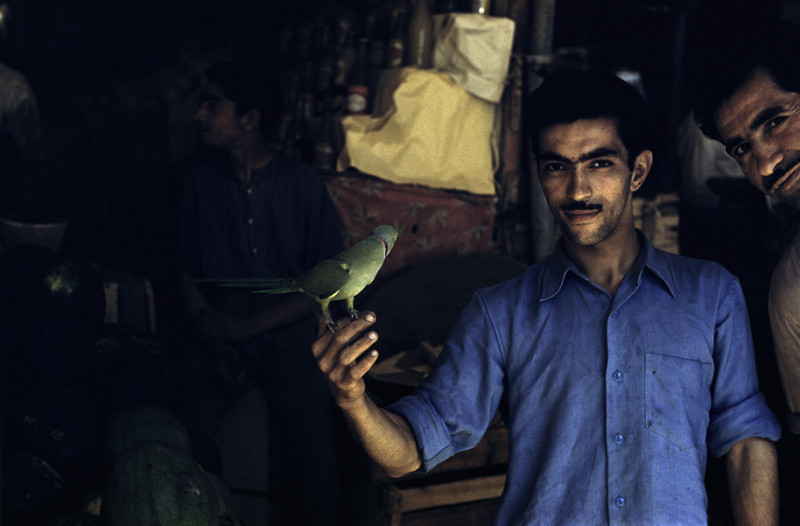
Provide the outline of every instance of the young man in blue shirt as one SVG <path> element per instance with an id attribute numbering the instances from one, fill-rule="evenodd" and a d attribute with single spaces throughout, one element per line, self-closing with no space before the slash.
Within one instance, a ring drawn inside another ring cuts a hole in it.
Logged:
<path id="1" fill-rule="evenodd" d="M 199 283 L 199 279 L 290 277 L 299 274 L 342 250 L 341 221 L 322 180 L 313 169 L 273 149 L 272 142 L 282 115 L 282 90 L 276 73 L 260 62 L 239 60 L 215 64 L 207 70 L 202 101 L 195 116 L 205 144 L 220 155 L 196 167 L 185 179 L 180 212 L 180 241 L 178 251 L 181 296 L 187 320 L 187 334 L 178 357 L 184 422 L 191 431 L 215 437 L 224 416 L 241 393 L 256 384 L 265 393 L 268 409 L 268 479 L 269 515 L 272 523 L 320 526 L 337 523 L 339 482 L 336 460 L 334 412 L 313 359 L 304 352 L 290 352 L 307 347 L 313 339 L 315 303 L 302 294 L 269 295 Z"/>
<path id="2" fill-rule="evenodd" d="M 719 265 L 658 251 L 633 226 L 632 196 L 645 181 L 654 159 L 647 142 L 647 106 L 635 90 L 609 73 L 566 72 L 552 75 L 531 96 L 528 110 L 533 149 L 544 194 L 563 235 L 555 252 L 514 280 L 477 292 L 456 324 L 433 371 L 415 392 L 382 409 L 365 392 L 363 377 L 377 359 L 372 312 L 351 323 L 342 319 L 335 335 L 322 333 L 311 349 L 337 403 L 370 457 L 394 477 L 430 468 L 454 454 L 476 445 L 499 408 L 509 431 L 509 462 L 506 486 L 495 516 L 496 525 L 577 525 L 612 524 L 707 525 L 704 477 L 708 452 L 726 458 L 737 524 L 778 524 L 777 460 L 772 440 L 779 438 L 779 426 L 758 388 L 747 311 L 738 280 Z"/>

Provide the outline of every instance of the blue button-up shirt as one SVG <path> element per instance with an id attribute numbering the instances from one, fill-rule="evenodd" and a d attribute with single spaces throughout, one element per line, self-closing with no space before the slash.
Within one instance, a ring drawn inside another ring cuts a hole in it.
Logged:
<path id="1" fill-rule="evenodd" d="M 652 248 L 641 235 L 644 245 L 635 267 L 624 279 L 615 297 L 592 282 L 559 250 L 514 280 L 477 292 L 460 317 L 435 368 L 418 390 L 388 407 L 406 418 L 416 436 L 426 469 L 478 443 L 499 407 L 509 430 L 509 462 L 506 486 L 494 522 L 499 525 L 707 525 L 707 501 L 704 483 L 707 451 L 721 457 L 738 441 L 752 436 L 778 440 L 781 428 L 759 392 L 747 311 L 738 280 L 718 264 L 675 255 Z"/>

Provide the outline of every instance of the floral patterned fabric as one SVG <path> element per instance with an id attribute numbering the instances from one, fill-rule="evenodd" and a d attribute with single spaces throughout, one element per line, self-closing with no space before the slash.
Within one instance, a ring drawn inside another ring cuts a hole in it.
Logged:
<path id="1" fill-rule="evenodd" d="M 481 196 L 464 192 L 449 191 L 414 185 L 403 185 L 389 182 L 353 171 L 348 171 L 334 175 L 325 175 L 324 180 L 332 199 L 338 210 L 343 224 L 346 247 L 367 236 L 377 225 L 388 224 L 398 229 L 399 236 L 395 246 L 379 274 L 386 277 L 407 264 L 438 259 L 452 258 L 469 254 L 487 253 L 492 250 L 496 198 L 492 196 Z"/>

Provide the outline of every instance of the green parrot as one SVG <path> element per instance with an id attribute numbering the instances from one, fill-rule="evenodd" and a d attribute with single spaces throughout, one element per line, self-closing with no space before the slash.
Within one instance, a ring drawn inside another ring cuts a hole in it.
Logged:
<path id="1" fill-rule="evenodd" d="M 399 233 L 393 226 L 382 225 L 375 228 L 369 236 L 351 246 L 332 258 L 322 261 L 306 272 L 294 278 L 275 278 L 271 279 L 251 278 L 219 280 L 209 279 L 200 281 L 217 283 L 223 286 L 253 288 L 255 293 L 278 294 L 292 292 L 302 292 L 316 301 L 320 306 L 328 328 L 333 330 L 334 322 L 329 309 L 330 301 L 346 300 L 347 311 L 352 319 L 358 318 L 358 313 L 354 306 L 354 297 L 373 281 L 395 243 Z"/>

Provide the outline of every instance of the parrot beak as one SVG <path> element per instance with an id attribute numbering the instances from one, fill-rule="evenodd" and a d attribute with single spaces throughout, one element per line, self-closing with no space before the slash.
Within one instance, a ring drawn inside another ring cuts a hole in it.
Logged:
<path id="1" fill-rule="evenodd" d="M 398 232 L 394 227 L 387 225 L 381 225 L 373 231 L 372 235 L 378 239 L 380 239 L 384 246 L 384 256 L 388 256 L 393 247 L 398 236 Z"/>
<path id="2" fill-rule="evenodd" d="M 388 255 L 388 250 L 389 252 L 388 246 L 385 240 L 384 240 L 379 237 L 376 238 L 382 243 L 384 250 L 384 254 L 385 256 Z"/>

